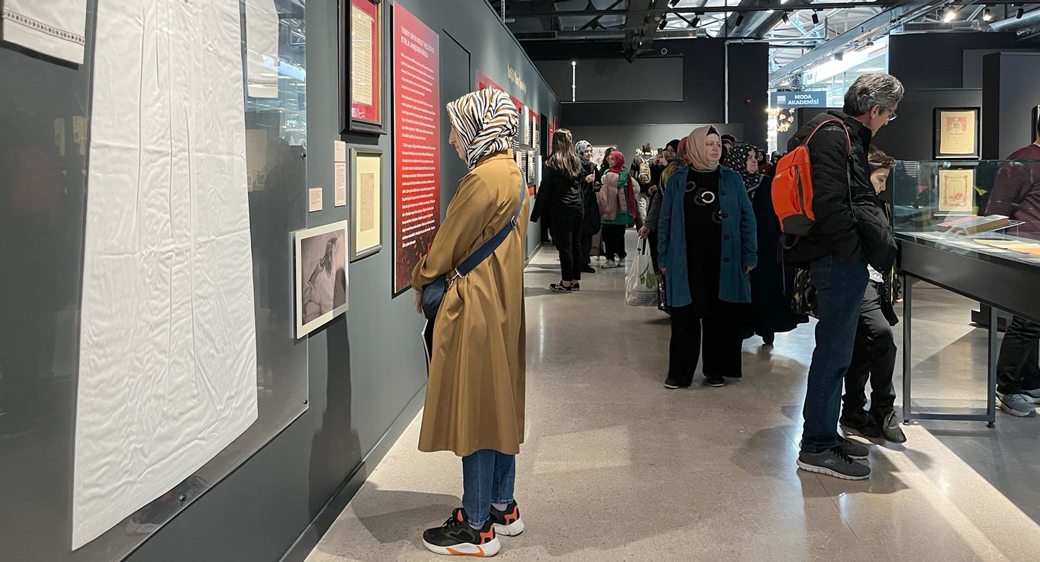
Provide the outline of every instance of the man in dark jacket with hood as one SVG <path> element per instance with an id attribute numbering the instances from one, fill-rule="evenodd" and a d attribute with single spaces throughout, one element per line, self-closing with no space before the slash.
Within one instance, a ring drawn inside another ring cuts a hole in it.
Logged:
<path id="1" fill-rule="evenodd" d="M 869 478 L 871 468 L 854 460 L 866 458 L 869 450 L 841 437 L 837 430 L 843 378 L 850 364 L 854 346 L 861 301 L 868 281 L 867 260 L 873 254 L 883 225 L 875 225 L 878 232 L 871 232 L 854 207 L 880 213 L 880 204 L 871 185 L 867 154 L 873 136 L 892 119 L 904 93 L 903 85 L 894 77 L 886 74 L 867 74 L 858 78 L 846 93 L 843 111 L 830 110 L 809 122 L 792 139 L 792 149 L 807 140 L 812 168 L 814 223 L 808 235 L 786 243 L 785 259 L 789 263 L 809 263 L 813 283 L 817 290 L 817 313 L 816 344 L 808 377 L 807 394 L 803 410 L 804 426 L 798 465 L 802 470 L 853 480 Z"/>

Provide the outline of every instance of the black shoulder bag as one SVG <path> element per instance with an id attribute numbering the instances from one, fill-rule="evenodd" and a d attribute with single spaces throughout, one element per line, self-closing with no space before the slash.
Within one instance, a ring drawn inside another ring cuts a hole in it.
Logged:
<path id="1" fill-rule="evenodd" d="M 446 290 L 456 281 L 465 277 L 486 259 L 492 255 L 516 226 L 526 197 L 526 188 L 521 181 L 521 191 L 519 201 L 514 215 L 508 224 L 498 233 L 479 248 L 450 273 L 440 276 L 431 283 L 423 287 L 422 306 L 425 317 L 432 323 L 435 319 Z"/>

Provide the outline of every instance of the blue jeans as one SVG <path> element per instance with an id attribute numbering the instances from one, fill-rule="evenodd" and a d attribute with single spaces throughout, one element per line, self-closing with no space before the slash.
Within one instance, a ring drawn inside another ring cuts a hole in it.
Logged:
<path id="1" fill-rule="evenodd" d="M 840 413 L 843 379 L 852 359 L 862 299 L 869 279 L 865 260 L 849 263 L 832 256 L 827 256 L 811 262 L 811 280 L 817 291 L 817 310 L 819 318 L 815 331 L 816 343 L 808 376 L 807 392 L 803 412 L 804 422 L 801 450 L 810 453 L 822 452 L 838 445 L 837 427 Z"/>
<path id="2" fill-rule="evenodd" d="M 462 504 L 470 524 L 476 526 L 482 526 L 489 518 L 491 503 L 507 504 L 513 501 L 515 474 L 515 456 L 503 454 L 493 450 L 484 449 L 462 458 L 464 492 Z"/>

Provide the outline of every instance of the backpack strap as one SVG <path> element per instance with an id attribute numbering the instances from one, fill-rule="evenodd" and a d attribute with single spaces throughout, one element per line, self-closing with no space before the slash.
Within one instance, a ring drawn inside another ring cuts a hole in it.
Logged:
<path id="1" fill-rule="evenodd" d="M 492 238 L 486 242 L 458 266 L 454 271 L 454 277 L 449 277 L 449 282 L 464 278 L 482 262 L 494 253 L 501 244 L 516 226 L 526 197 L 526 188 L 522 181 L 519 201 L 515 212 L 512 218 L 508 224 Z"/>
<path id="2" fill-rule="evenodd" d="M 848 129 L 841 120 L 834 118 L 832 119 L 828 119 L 820 123 L 806 139 L 803 144 L 803 145 L 807 147 L 811 139 L 820 129 L 829 124 L 834 123 L 839 124 L 847 139 L 847 156 L 851 156 L 851 150 L 852 146 L 851 139 L 848 133 Z"/>

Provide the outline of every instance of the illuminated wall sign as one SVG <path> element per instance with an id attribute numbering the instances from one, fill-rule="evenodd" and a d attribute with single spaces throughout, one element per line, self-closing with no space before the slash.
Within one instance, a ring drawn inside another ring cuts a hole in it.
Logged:
<path id="1" fill-rule="evenodd" d="M 782 91 L 771 93 L 771 106 L 783 108 L 804 107 L 826 107 L 827 103 L 827 91 Z"/>

